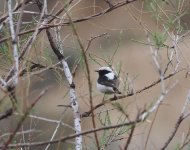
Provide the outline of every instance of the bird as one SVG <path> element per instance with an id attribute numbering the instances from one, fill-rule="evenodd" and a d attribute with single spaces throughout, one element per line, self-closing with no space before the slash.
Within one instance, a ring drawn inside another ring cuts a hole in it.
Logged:
<path id="1" fill-rule="evenodd" d="M 119 86 L 119 81 L 117 73 L 113 71 L 110 67 L 106 66 L 104 66 L 102 67 L 97 70 L 94 71 L 98 72 L 99 76 L 97 82 L 97 88 L 101 93 L 108 94 L 120 94 L 122 93 L 118 90 Z"/>

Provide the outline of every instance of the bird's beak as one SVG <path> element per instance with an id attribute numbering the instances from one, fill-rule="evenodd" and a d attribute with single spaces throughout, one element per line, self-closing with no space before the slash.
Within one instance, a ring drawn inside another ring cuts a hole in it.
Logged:
<path id="1" fill-rule="evenodd" d="M 95 70 L 95 72 L 99 72 L 99 70 Z"/>

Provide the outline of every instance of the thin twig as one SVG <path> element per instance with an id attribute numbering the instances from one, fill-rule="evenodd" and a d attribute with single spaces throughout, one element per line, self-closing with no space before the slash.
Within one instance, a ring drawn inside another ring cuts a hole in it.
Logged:
<path id="1" fill-rule="evenodd" d="M 86 50 L 83 46 L 79 36 L 72 21 L 72 20 L 68 14 L 69 21 L 70 20 L 74 35 L 77 37 L 77 40 L 79 44 L 80 48 L 82 52 L 83 59 L 84 59 L 85 66 L 87 73 L 88 87 L 90 106 L 91 111 L 93 108 L 92 90 L 92 85 L 91 81 L 90 70 L 86 54 L 85 52 L 86 52 L 90 45 L 91 41 L 88 44 L 86 48 Z M 100 150 L 100 145 L 98 139 L 97 133 L 95 131 L 94 134 L 96 142 L 97 148 L 99 150 Z M 95 116 L 93 110 L 92 112 L 92 120 L 93 128 L 96 128 Z"/>
<path id="2" fill-rule="evenodd" d="M 2 24 L 9 16 L 10 15 L 7 14 L 3 15 L 0 19 L 0 24 Z M 23 4 L 23 2 L 20 2 L 13 10 L 13 12 L 17 11 Z M 29 2 L 33 0 L 26 0 L 25 3 L 25 5 L 29 3 Z"/>
<path id="3" fill-rule="evenodd" d="M 123 150 L 127 150 L 131 141 L 135 128 L 136 126 L 134 125 L 136 124 L 132 125 L 130 133 L 125 146 Z"/>
<path id="4" fill-rule="evenodd" d="M 166 92 L 165 86 L 164 73 L 166 72 L 162 71 L 161 65 L 159 64 L 161 64 L 158 59 L 158 51 L 159 49 L 154 46 L 154 47 L 151 45 L 149 45 L 151 54 L 152 54 L 152 58 L 156 67 L 158 74 L 160 78 L 161 84 L 161 93 L 166 94 L 167 90 Z M 147 145 L 151 131 L 152 127 L 158 112 L 160 104 L 158 104 L 158 107 L 157 107 L 155 115 L 150 127 L 148 132 L 148 136 L 147 136 L 145 144 L 144 149 L 145 150 L 147 149 Z M 151 41 L 147 30 L 145 30 L 145 32 L 147 39 L 148 43 L 151 43 Z M 157 102 L 161 103 L 162 101 L 161 99 L 157 101 Z"/>
<path id="5" fill-rule="evenodd" d="M 31 129 L 30 130 L 26 130 L 21 132 L 16 132 L 16 135 L 27 134 L 33 132 L 41 132 L 41 130 Z M 7 136 L 9 136 L 13 133 L 6 133 L 2 135 L 1 134 L 0 139 L 1 139 Z"/>
<path id="6" fill-rule="evenodd" d="M 96 132 L 100 131 L 104 130 L 103 131 L 111 129 L 118 128 L 126 126 L 131 126 L 136 125 L 136 124 L 144 121 L 150 114 L 154 112 L 162 101 L 165 96 L 161 95 L 153 106 L 146 111 L 142 111 L 142 113 L 133 121 L 131 121 L 119 124 L 107 126 L 102 127 L 94 129 L 92 129 L 75 134 L 72 134 L 67 136 L 52 140 L 53 141 L 46 141 L 30 143 L 23 143 L 11 144 L 8 146 L 9 148 L 20 147 L 27 147 L 38 146 L 42 146 L 48 144 L 54 144 L 60 142 L 60 141 L 63 142 L 77 137 L 80 136 Z M 170 89 L 174 87 L 172 85 L 172 87 L 165 92 L 169 92 Z M 1 145 L 0 148 L 2 148 Z"/>
<path id="7" fill-rule="evenodd" d="M 144 147 L 144 150 L 148 149 L 147 148 L 148 142 L 150 135 L 152 129 L 155 121 L 156 119 L 156 115 L 157 117 L 158 111 L 159 109 L 157 109 L 154 116 L 152 121 L 151 122 L 150 128 L 148 130 L 148 135 L 147 135 Z M 157 107 L 159 108 L 159 106 Z"/>
<path id="8" fill-rule="evenodd" d="M 20 55 L 18 56 L 18 60 L 22 59 L 26 52 L 27 52 L 31 49 L 32 45 L 36 39 L 38 34 L 39 34 L 39 30 L 40 32 L 39 28 L 44 25 L 42 24 L 47 22 L 47 19 L 44 19 L 42 22 L 43 15 L 44 17 L 46 7 L 44 6 L 41 13 L 39 21 L 35 29 L 35 32 L 30 37 L 22 49 Z M 8 83 L 12 81 L 13 71 L 14 73 L 14 67 L 12 68 L 11 69 L 6 77 L 6 82 Z"/>
<path id="9" fill-rule="evenodd" d="M 41 146 L 46 145 L 50 143 L 50 144 L 54 144 L 59 142 L 61 142 L 59 141 L 64 142 L 71 139 L 75 138 L 75 137 L 84 135 L 100 131 L 112 129 L 126 126 L 130 126 L 140 122 L 143 120 L 134 120 L 136 121 L 132 121 L 119 124 L 109 126 L 99 127 L 101 128 L 92 129 L 85 131 L 82 132 L 77 134 L 72 134 L 67 136 L 52 140 L 53 141 L 44 141 L 40 142 L 28 143 L 24 143 L 10 144 L 8 147 L 8 148 L 23 147 Z M 1 149 L 3 147 L 1 146 L 0 146 Z"/>
<path id="10" fill-rule="evenodd" d="M 13 139 L 17 132 L 20 128 L 22 125 L 24 121 L 27 117 L 31 110 L 35 105 L 47 91 L 47 89 L 46 89 L 41 92 L 30 106 L 25 113 L 21 118 L 13 132 L 5 143 L 3 147 L 2 146 L 2 150 L 8 150 L 6 149 L 10 146 L 9 145 Z"/>
<path id="11" fill-rule="evenodd" d="M 48 123 L 59 124 L 60 122 L 60 121 L 56 120 L 43 117 L 32 115 L 30 115 L 26 116 L 33 119 L 37 119 Z M 70 129 L 75 130 L 73 127 L 61 121 L 61 123 L 61 125 L 69 128 Z M 15 115 L 19 115 L 21 114 L 15 113 L 13 114 Z"/>
<path id="12" fill-rule="evenodd" d="M 138 0 L 130 0 L 132 1 L 127 0 L 123 0 L 123 1 L 117 3 L 112 6 L 114 7 L 110 7 L 98 13 L 91 15 L 90 15 L 86 17 L 75 19 L 72 20 L 73 23 L 77 23 L 85 21 L 96 18 L 100 16 L 105 15 L 107 13 L 112 12 L 112 11 L 117 9 L 118 8 L 131 3 L 136 1 Z M 44 29 L 53 28 L 57 26 L 66 26 L 70 25 L 70 21 L 66 21 L 60 24 L 54 25 L 56 24 L 47 24 L 39 28 L 39 31 L 42 31 Z M 36 27 L 35 29 L 31 29 L 26 31 L 21 32 L 17 35 L 19 36 L 30 33 L 35 31 Z M 58 12 L 56 12 L 54 16 L 56 16 L 60 14 L 61 12 L 65 10 L 65 7 L 61 8 Z M 4 42 L 9 39 L 10 39 L 10 37 L 0 38 L 0 43 Z M 49 19 L 48 23 L 51 23 L 55 17 L 54 17 L 50 19 Z M 64 5 L 66 6 L 69 4 Z"/>
<path id="13" fill-rule="evenodd" d="M 168 139 L 165 143 L 161 149 L 161 150 L 165 150 L 174 137 L 176 133 L 180 126 L 180 125 L 184 119 L 188 117 L 190 113 L 189 112 L 185 114 L 185 111 L 190 101 L 190 91 L 189 89 L 187 96 L 187 97 L 185 101 L 182 109 L 181 114 L 178 119 L 172 132 Z"/>
<path id="14" fill-rule="evenodd" d="M 88 43 L 85 49 L 85 54 L 87 52 L 92 42 L 96 39 L 103 36 L 107 35 L 107 33 L 102 33 L 104 34 L 100 34 L 96 36 L 91 37 L 88 41 Z M 78 61 L 75 65 L 72 70 L 72 75 L 75 76 L 76 71 L 81 61 L 82 60 L 78 60 Z"/>
<path id="15" fill-rule="evenodd" d="M 161 82 L 161 79 L 157 79 L 159 80 L 153 82 L 147 86 L 146 86 L 143 88 L 139 90 L 138 90 L 134 93 L 130 93 L 126 95 L 119 96 L 112 98 L 111 98 L 100 103 L 95 106 L 94 106 L 93 110 L 88 110 L 90 111 L 85 112 L 80 116 L 84 117 L 88 117 L 91 113 L 92 111 L 106 104 L 107 103 L 109 103 L 111 101 L 115 101 L 126 98 L 126 97 L 130 97 L 134 95 L 139 94 L 155 86 Z M 172 77 L 181 71 L 183 70 L 180 70 L 180 71 L 173 73 L 170 74 L 164 77 L 164 80 L 168 79 Z"/>

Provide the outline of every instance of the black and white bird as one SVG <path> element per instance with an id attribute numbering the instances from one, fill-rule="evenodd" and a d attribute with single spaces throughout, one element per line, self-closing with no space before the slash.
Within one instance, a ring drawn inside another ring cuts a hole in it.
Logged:
<path id="1" fill-rule="evenodd" d="M 95 71 L 98 72 L 99 76 L 99 77 L 97 81 L 97 89 L 101 92 L 107 94 L 120 94 L 122 93 L 118 90 L 119 86 L 119 81 L 117 73 L 113 71 L 110 67 L 105 66 L 103 67 L 102 67 L 98 70 Z"/>

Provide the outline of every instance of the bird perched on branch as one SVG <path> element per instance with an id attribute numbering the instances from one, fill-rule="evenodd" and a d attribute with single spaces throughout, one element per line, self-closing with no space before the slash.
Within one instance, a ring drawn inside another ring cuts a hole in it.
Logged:
<path id="1" fill-rule="evenodd" d="M 99 76 L 98 80 L 97 81 L 97 89 L 101 92 L 107 94 L 120 94 L 122 93 L 118 90 L 119 86 L 119 81 L 117 73 L 113 71 L 110 67 L 104 66 L 106 67 L 102 67 L 98 70 L 95 71 L 98 72 Z"/>

